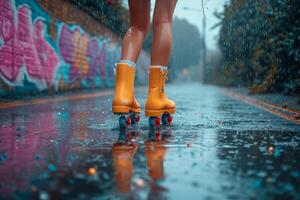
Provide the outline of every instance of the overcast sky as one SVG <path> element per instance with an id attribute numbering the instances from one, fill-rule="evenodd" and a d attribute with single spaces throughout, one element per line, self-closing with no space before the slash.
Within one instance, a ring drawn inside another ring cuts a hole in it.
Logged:
<path id="1" fill-rule="evenodd" d="M 212 49 L 213 50 L 217 48 L 217 42 L 218 38 L 219 28 L 212 30 L 210 30 L 210 28 L 220 21 L 214 16 L 214 12 L 217 11 L 219 12 L 223 10 L 225 4 L 230 0 L 203 0 L 204 4 L 204 10 L 206 18 L 207 30 L 207 38 L 206 40 L 208 49 Z M 175 11 L 174 16 L 179 18 L 188 20 L 191 24 L 193 24 L 198 27 L 198 28 L 201 34 L 202 30 L 202 17 L 203 19 L 202 5 L 201 0 L 178 0 L 178 2 Z M 151 12 L 153 12 L 154 5 L 156 0 L 152 0 L 151 3 L 152 7 Z M 127 0 L 123 0 L 124 4 L 127 5 Z"/>
<path id="2" fill-rule="evenodd" d="M 223 10 L 225 3 L 229 1 L 227 0 L 203 0 L 204 6 L 204 10 L 206 18 L 207 30 L 206 34 L 207 38 L 206 37 L 207 47 L 210 49 L 216 49 L 217 47 L 217 42 L 218 38 L 219 28 L 212 30 L 209 29 L 220 21 L 214 16 L 214 12 L 217 11 L 219 12 Z M 179 18 L 183 18 L 187 19 L 190 23 L 196 25 L 201 33 L 202 31 L 202 20 L 203 16 L 202 5 L 201 0 L 178 0 L 177 6 L 174 15 Z M 189 10 L 184 9 L 185 7 L 190 8 Z"/>

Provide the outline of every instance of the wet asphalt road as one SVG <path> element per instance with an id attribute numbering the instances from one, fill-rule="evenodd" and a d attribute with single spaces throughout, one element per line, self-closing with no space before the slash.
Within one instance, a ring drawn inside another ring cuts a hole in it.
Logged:
<path id="1" fill-rule="evenodd" d="M 167 89 L 168 96 L 177 102 L 177 110 L 173 125 L 164 127 L 154 131 L 148 130 L 147 121 L 143 114 L 139 127 L 131 127 L 126 131 L 120 132 L 117 127 L 117 118 L 110 113 L 112 95 L 110 91 L 97 95 L 74 99 L 70 98 L 49 97 L 55 100 L 52 102 L 23 105 L 0 110 L 0 199 L 300 199 L 300 126 L 280 118 L 260 109 L 224 95 L 218 88 L 191 83 L 187 84 L 170 85 Z M 146 89 L 138 89 L 137 98 L 142 105 L 146 97 Z"/>

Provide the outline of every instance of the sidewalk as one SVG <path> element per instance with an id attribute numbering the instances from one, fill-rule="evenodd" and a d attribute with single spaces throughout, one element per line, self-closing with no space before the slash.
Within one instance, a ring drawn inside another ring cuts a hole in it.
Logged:
<path id="1" fill-rule="evenodd" d="M 251 95 L 249 94 L 247 89 L 245 88 L 222 88 L 221 91 L 226 95 L 254 106 L 269 112 L 282 118 L 293 122 L 297 124 L 300 124 L 300 97 L 283 95 L 282 93 L 262 94 L 257 94 Z"/>
<path id="2" fill-rule="evenodd" d="M 293 110 L 299 111 L 300 113 L 300 96 L 288 96 L 281 93 L 260 94 L 249 94 L 249 93 L 247 88 L 238 88 L 236 89 L 231 89 L 235 92 L 245 95 L 249 96 L 258 100 L 260 100 L 270 104 L 272 104 Z"/>

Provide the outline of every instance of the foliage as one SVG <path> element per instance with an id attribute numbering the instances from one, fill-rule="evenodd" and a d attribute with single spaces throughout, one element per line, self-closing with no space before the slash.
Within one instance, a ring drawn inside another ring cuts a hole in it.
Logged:
<path id="1" fill-rule="evenodd" d="M 128 9 L 124 8 L 119 0 L 68 0 L 72 3 L 80 8 L 80 9 L 84 10 L 94 17 L 107 27 L 111 29 L 113 31 L 118 35 L 122 37 L 126 32 L 128 28 L 129 24 L 129 14 Z"/>
<path id="2" fill-rule="evenodd" d="M 300 91 L 300 32 L 300 4 L 295 0 L 243 0 L 239 1 L 231 0 L 229 4 L 225 6 L 225 11 L 217 16 L 221 19 L 221 26 L 219 44 L 223 57 L 222 67 L 218 69 L 224 77 L 220 77 L 222 84 L 229 85 L 242 85 L 250 87 L 250 91 L 254 93 L 278 91 L 296 92 Z"/>

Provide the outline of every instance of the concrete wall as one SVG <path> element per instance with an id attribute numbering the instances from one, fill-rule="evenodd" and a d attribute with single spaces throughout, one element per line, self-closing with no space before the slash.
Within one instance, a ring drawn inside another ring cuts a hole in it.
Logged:
<path id="1" fill-rule="evenodd" d="M 65 0 L 0 0 L 0 97 L 9 96 L 38 93 L 45 91 L 52 92 L 57 92 L 74 89 L 85 88 L 112 87 L 114 84 L 114 64 L 119 60 L 121 47 L 120 44 L 121 40 L 111 31 L 102 25 L 94 18 L 85 12 L 77 8 Z M 142 51 L 138 64 L 137 82 L 145 82 L 149 63 L 148 55 Z"/>

